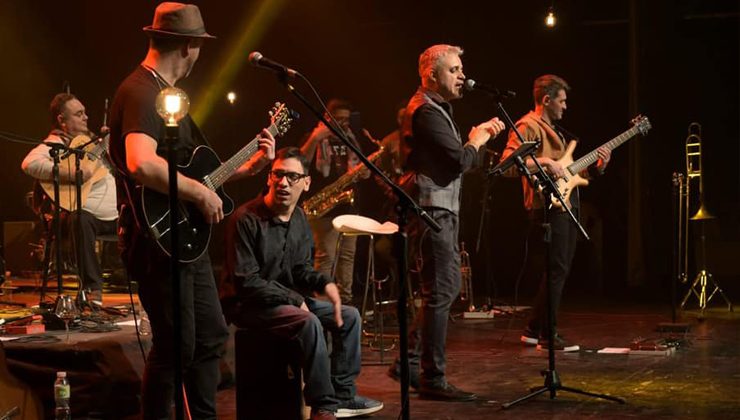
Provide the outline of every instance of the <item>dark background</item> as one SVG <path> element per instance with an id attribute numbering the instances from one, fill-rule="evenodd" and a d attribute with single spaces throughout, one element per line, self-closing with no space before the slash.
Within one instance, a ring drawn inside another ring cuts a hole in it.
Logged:
<path id="1" fill-rule="evenodd" d="M 577 157 L 626 130 L 637 112 L 648 116 L 654 126 L 647 137 L 635 139 L 616 151 L 606 175 L 581 191 L 592 241 L 580 244 L 570 288 L 592 294 L 645 296 L 667 299 L 671 275 L 672 223 L 671 173 L 685 170 L 684 146 L 689 122 L 701 122 L 703 129 L 705 204 L 719 218 L 709 223 L 709 268 L 733 296 L 740 297 L 740 269 L 734 260 L 740 255 L 739 38 L 738 1 L 556 1 L 557 27 L 551 30 L 542 24 L 549 1 L 489 2 L 281 0 L 199 2 L 209 32 L 220 38 L 205 45 L 193 74 L 179 85 L 191 95 L 193 113 L 222 159 L 228 158 L 269 121 L 266 112 L 274 101 L 283 100 L 304 115 L 279 145 L 292 145 L 315 124 L 308 111 L 285 92 L 270 73 L 246 65 L 246 57 L 252 49 L 295 68 L 310 78 L 323 97 L 342 96 L 355 104 L 367 129 L 378 139 L 394 129 L 395 105 L 412 94 L 418 83 L 417 58 L 426 47 L 439 42 L 463 46 L 466 75 L 519 92 L 506 106 L 515 120 L 532 108 L 531 87 L 534 77 L 550 72 L 564 77 L 572 86 L 563 125 L 581 137 Z M 148 42 L 140 28 L 151 23 L 155 1 L 104 2 L 100 1 L 51 2 L 10 0 L 0 2 L 0 129 L 41 140 L 49 130 L 48 103 L 66 80 L 88 109 L 91 128 L 101 126 L 104 98 L 111 98 L 118 84 L 144 56 Z M 473 268 L 479 296 L 511 294 L 521 264 L 525 225 L 518 179 L 496 180 L 490 223 L 484 229 L 483 244 L 490 246 L 486 256 L 472 253 Z M 1 142 L 0 171 L 3 193 L 0 222 L 33 219 L 22 199 L 33 183 L 20 169 L 20 162 L 31 146 Z M 480 212 L 485 178 L 472 172 L 465 179 L 462 239 L 473 249 Z M 494 115 L 494 105 L 484 95 L 472 94 L 455 103 L 455 114 L 463 132 Z M 264 175 L 226 187 L 238 203 L 253 197 L 265 182 Z M 232 89 L 239 96 L 235 105 L 227 104 L 224 94 Z M 217 262 L 222 252 L 217 239 L 210 249 Z M 491 142 L 491 148 L 501 150 L 505 136 Z M 524 294 L 530 294 L 532 279 L 526 276 Z"/>

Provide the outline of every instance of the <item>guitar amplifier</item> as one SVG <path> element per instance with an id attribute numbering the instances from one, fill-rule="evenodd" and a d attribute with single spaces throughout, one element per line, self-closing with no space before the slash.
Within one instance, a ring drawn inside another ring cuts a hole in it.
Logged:
<path id="1" fill-rule="evenodd" d="M 20 221 L 16 222 L 3 222 L 3 247 L 5 263 L 5 270 L 15 274 L 24 271 L 38 270 L 39 266 L 38 260 L 34 258 L 33 253 L 38 247 L 40 240 L 36 227 L 37 222 L 31 221 Z"/>

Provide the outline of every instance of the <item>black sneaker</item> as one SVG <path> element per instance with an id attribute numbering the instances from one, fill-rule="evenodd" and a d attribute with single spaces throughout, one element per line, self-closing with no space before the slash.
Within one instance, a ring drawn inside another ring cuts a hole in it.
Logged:
<path id="1" fill-rule="evenodd" d="M 520 337 L 520 341 L 524 344 L 528 346 L 537 346 L 539 342 L 539 334 L 533 332 L 530 328 L 526 328 Z"/>
<path id="2" fill-rule="evenodd" d="M 580 346 L 578 344 L 568 343 L 563 337 L 556 333 L 554 344 L 554 350 L 558 351 L 569 352 L 576 352 L 580 350 Z M 546 351 L 549 349 L 549 340 L 546 338 L 540 338 L 539 343 L 537 346 L 537 350 Z"/>
<path id="3" fill-rule="evenodd" d="M 476 394 L 464 391 L 445 381 L 442 385 L 424 385 L 420 387 L 419 392 L 420 399 L 443 401 L 457 401 L 461 402 L 472 401 L 478 399 Z"/>
<path id="4" fill-rule="evenodd" d="M 383 409 L 384 406 L 382 402 L 357 395 L 353 398 L 348 400 L 343 400 L 339 402 L 337 411 L 335 415 L 338 418 L 348 418 L 367 415 L 377 412 Z"/>
<path id="5" fill-rule="evenodd" d="M 395 381 L 400 383 L 401 379 L 400 371 L 400 367 L 395 363 L 393 363 L 385 374 Z M 409 380 L 409 387 L 414 390 L 418 390 L 420 386 L 419 381 L 419 375 L 417 371 L 415 374 L 413 369 L 410 369 Z"/>

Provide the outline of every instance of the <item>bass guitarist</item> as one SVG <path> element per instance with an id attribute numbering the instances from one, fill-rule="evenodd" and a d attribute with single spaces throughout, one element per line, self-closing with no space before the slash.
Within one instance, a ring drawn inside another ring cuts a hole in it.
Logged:
<path id="1" fill-rule="evenodd" d="M 102 304 L 102 291 L 103 275 L 95 249 L 95 241 L 98 235 L 111 235 L 116 233 L 116 221 L 118 214 L 116 207 L 116 189 L 114 177 L 105 167 L 101 169 L 103 175 L 91 181 L 96 171 L 90 165 L 81 165 L 83 181 L 92 183 L 89 192 L 83 202 L 80 217 L 74 210 L 71 215 L 75 232 L 79 232 L 79 239 L 82 250 L 84 265 L 79 270 L 83 289 L 87 289 L 87 296 L 90 301 Z M 84 105 L 74 95 L 67 93 L 60 93 L 53 98 L 49 108 L 52 126 L 52 130 L 44 141 L 29 152 L 22 162 L 22 171 L 44 184 L 52 181 L 53 162 L 50 153 L 51 147 L 45 143 L 62 143 L 68 146 L 76 136 L 90 136 L 87 123 L 88 119 Z M 60 161 L 59 169 L 60 183 L 60 202 L 64 202 L 68 195 L 75 192 L 75 164 L 73 155 Z M 108 158 L 104 155 L 100 155 L 100 161 Z M 76 209 L 76 201 L 72 198 L 71 202 Z M 105 126 L 102 131 L 107 131 Z"/>
<path id="2" fill-rule="evenodd" d="M 533 90 L 535 109 L 524 116 L 515 124 L 525 141 L 541 142 L 536 154 L 539 163 L 555 181 L 565 176 L 565 168 L 557 161 L 564 155 L 568 143 L 562 130 L 555 123 L 561 119 L 566 108 L 567 92 L 571 89 L 565 80 L 555 75 L 542 75 L 535 80 Z M 557 314 L 565 282 L 569 274 L 573 258 L 575 254 L 578 231 L 566 212 L 553 208 L 548 214 L 551 230 L 551 248 L 548 261 L 550 272 L 549 279 L 553 295 L 553 313 Z M 521 337 L 521 341 L 526 345 L 532 345 L 547 350 L 549 333 L 547 329 L 547 287 L 544 274 L 534 304 L 533 315 Z M 524 206 L 529 212 L 532 226 L 541 226 L 543 213 L 543 201 L 538 192 L 532 189 L 528 181 L 523 178 Z M 581 174 L 584 178 L 602 174 L 610 159 L 611 153 L 607 147 L 599 147 L 598 152 L 599 160 Z M 512 130 L 509 134 L 508 142 L 501 159 L 505 159 L 519 146 L 520 142 L 516 134 Z M 555 338 L 555 349 L 563 351 L 578 351 L 580 346 L 566 342 L 556 331 Z M 579 211 L 579 198 L 577 190 L 570 197 L 570 205 L 577 218 Z M 527 164 L 530 170 L 536 170 L 535 163 L 528 159 Z M 510 174 L 514 175 L 517 168 L 512 168 Z"/>
<path id="3" fill-rule="evenodd" d="M 166 2 L 157 6 L 152 25 L 142 29 L 149 37 L 149 48 L 145 59 L 119 86 L 111 107 L 111 154 L 119 173 L 117 178 L 122 256 L 132 280 L 138 281 L 140 299 L 150 319 L 153 334 L 152 347 L 146 362 L 142 393 L 143 419 L 169 418 L 173 395 L 173 350 L 178 347 L 182 351 L 183 375 L 188 407 L 192 418 L 216 419 L 216 390 L 219 380 L 219 359 L 228 334 L 218 297 L 210 260 L 206 251 L 196 261 L 180 264 L 181 293 L 182 343 L 172 343 L 172 300 L 169 258 L 158 245 L 141 219 L 139 192 L 141 186 L 166 195 L 168 188 L 168 177 L 164 123 L 155 110 L 155 98 L 163 88 L 173 85 L 190 74 L 205 40 L 213 37 L 207 33 L 198 6 Z M 207 223 L 216 224 L 224 218 L 222 200 L 217 193 L 197 180 L 178 173 L 178 196 L 181 201 L 195 204 Z M 206 142 L 194 121 L 187 115 L 179 122 L 178 151 L 179 165 L 187 164 L 196 147 Z M 260 151 L 238 168 L 232 178 L 254 174 L 274 158 L 274 137 L 264 129 L 259 140 Z"/>

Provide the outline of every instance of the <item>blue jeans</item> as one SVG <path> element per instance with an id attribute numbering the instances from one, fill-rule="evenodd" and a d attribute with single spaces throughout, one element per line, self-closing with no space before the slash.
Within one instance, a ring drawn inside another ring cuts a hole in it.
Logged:
<path id="1" fill-rule="evenodd" d="M 415 324 L 411 329 L 409 336 L 409 362 L 411 375 L 417 375 L 421 366 L 420 385 L 438 386 L 445 383 L 446 355 L 446 340 L 449 314 L 451 305 L 459 293 L 461 285 L 460 254 L 457 240 L 459 230 L 458 215 L 443 209 L 427 209 L 428 213 L 441 225 L 442 229 L 438 234 L 418 221 L 411 231 L 412 248 L 416 248 L 421 258 L 421 288 L 422 306 L 418 313 Z"/>
<path id="2" fill-rule="evenodd" d="M 360 373 L 361 359 L 360 351 L 361 323 L 359 312 L 356 308 L 342 305 L 343 326 L 338 328 L 334 319 L 334 311 L 331 303 L 321 300 L 306 298 L 306 304 L 310 312 L 306 312 L 298 307 L 290 305 L 262 308 L 252 305 L 237 316 L 236 323 L 239 327 L 263 330 L 281 338 L 298 341 L 303 358 L 304 394 L 306 404 L 315 409 L 320 408 L 335 411 L 337 401 L 355 398 L 356 391 L 355 380 Z M 332 334 L 332 352 L 329 356 L 324 335 L 325 330 Z"/>

